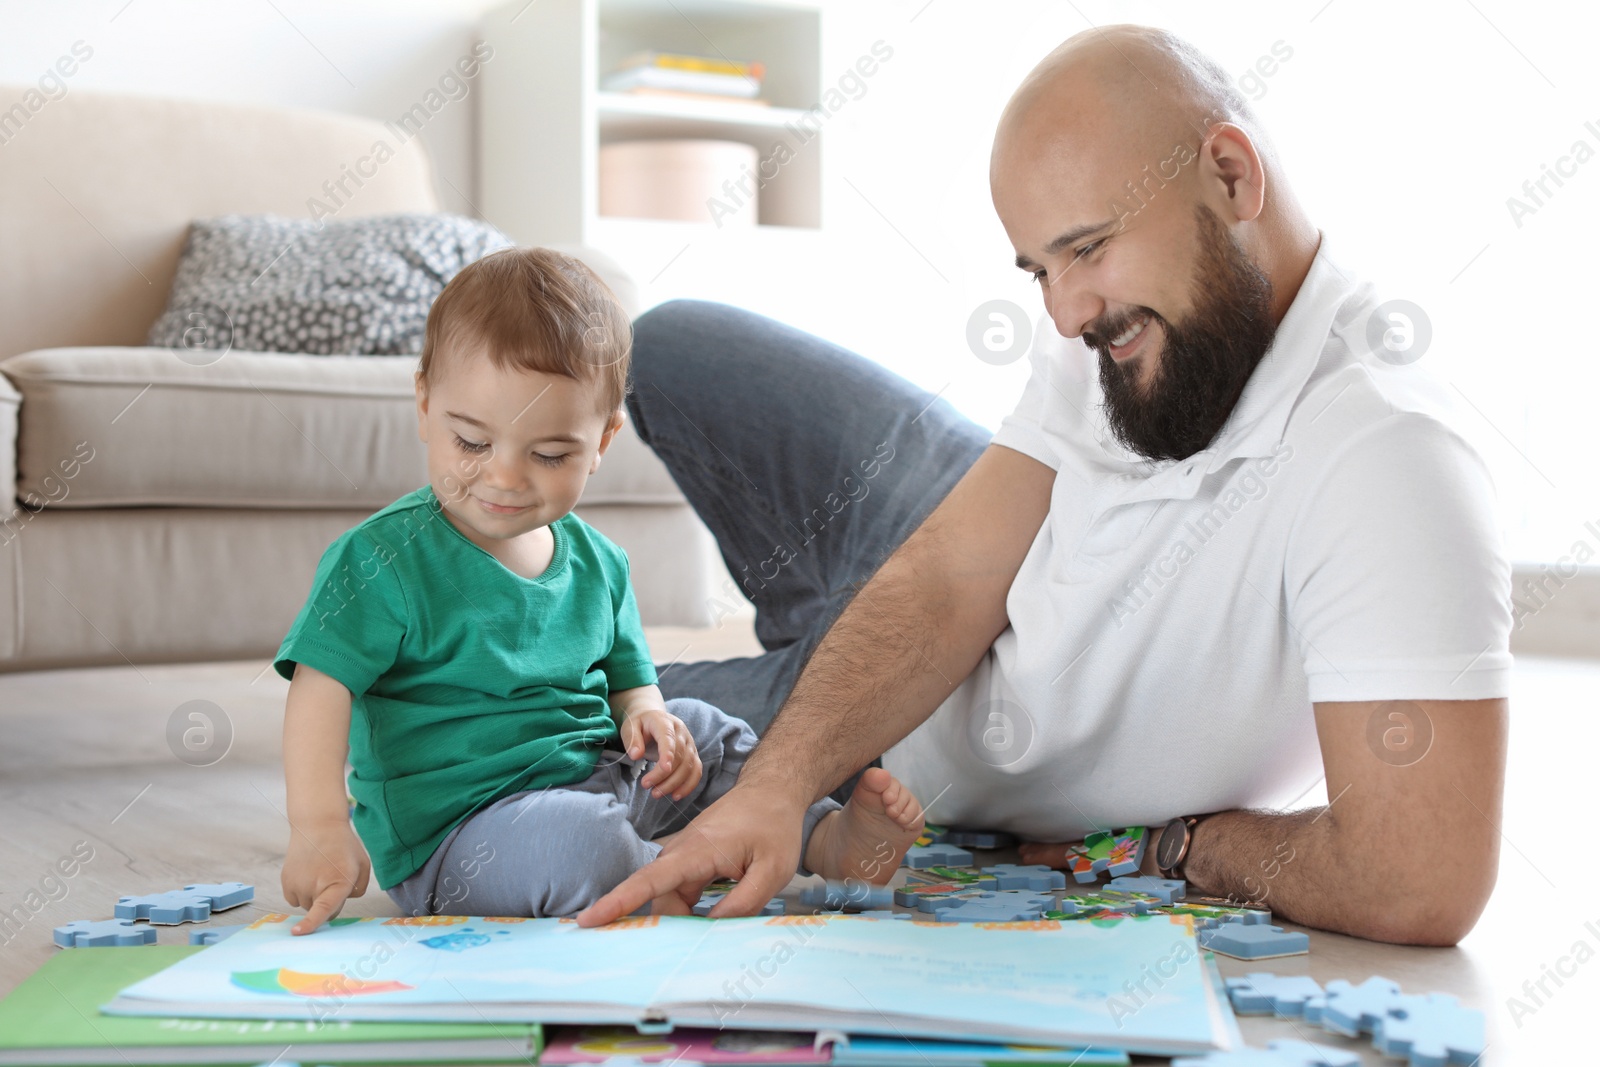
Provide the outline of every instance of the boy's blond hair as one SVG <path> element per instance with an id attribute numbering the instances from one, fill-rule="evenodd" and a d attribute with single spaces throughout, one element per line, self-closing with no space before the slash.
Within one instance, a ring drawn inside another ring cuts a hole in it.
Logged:
<path id="1" fill-rule="evenodd" d="M 494 252 L 465 267 L 446 285 L 429 312 L 418 372 L 425 387 L 443 373 L 449 360 L 440 356 L 440 346 L 447 346 L 458 355 L 463 347 L 481 345 L 492 365 L 561 375 L 595 385 L 601 415 L 616 411 L 625 399 L 631 347 L 631 324 L 613 293 L 586 264 L 573 257 L 542 247 L 517 247 Z"/>

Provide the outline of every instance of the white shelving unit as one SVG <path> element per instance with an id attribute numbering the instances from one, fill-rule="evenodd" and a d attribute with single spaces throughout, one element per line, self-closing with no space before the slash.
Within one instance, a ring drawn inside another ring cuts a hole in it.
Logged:
<path id="1" fill-rule="evenodd" d="M 819 4 L 778 0 L 515 0 L 485 15 L 482 35 L 495 51 L 480 73 L 479 132 L 480 211 L 521 244 L 587 243 L 616 256 L 645 286 L 693 246 L 701 263 L 741 263 L 746 275 L 753 261 L 789 254 L 794 243 L 810 240 L 822 227 L 826 123 L 809 111 L 821 97 L 822 13 Z M 704 223 L 601 217 L 598 212 L 597 150 L 611 142 L 655 138 L 711 138 L 752 144 L 762 160 L 757 227 L 717 226 L 709 209 Z M 650 50 L 760 61 L 767 67 L 761 93 L 766 105 L 600 91 L 600 79 L 629 54 Z"/>

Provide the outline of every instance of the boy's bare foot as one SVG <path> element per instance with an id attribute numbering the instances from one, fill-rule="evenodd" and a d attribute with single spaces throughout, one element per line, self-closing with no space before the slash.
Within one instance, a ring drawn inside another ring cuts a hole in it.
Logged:
<path id="1" fill-rule="evenodd" d="M 813 831 L 804 856 L 805 868 L 830 880 L 858 879 L 879 885 L 887 883 L 923 827 L 922 807 L 910 790 L 880 766 L 865 770 L 845 807 L 822 817 Z"/>

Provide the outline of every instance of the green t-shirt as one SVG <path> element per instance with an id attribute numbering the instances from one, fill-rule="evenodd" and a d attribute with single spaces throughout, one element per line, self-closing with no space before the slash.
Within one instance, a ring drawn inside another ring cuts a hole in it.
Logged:
<path id="1" fill-rule="evenodd" d="M 319 562 L 309 598 L 275 656 L 275 668 L 287 679 L 301 662 L 338 680 L 353 693 L 348 787 L 355 801 L 354 824 L 370 854 L 379 887 L 387 890 L 419 869 L 453 828 L 479 808 L 513 792 L 580 782 L 591 773 L 606 742 L 617 736 L 607 693 L 655 683 L 657 676 L 646 644 L 623 550 L 571 513 L 551 524 L 555 551 L 547 570 L 536 579 L 522 578 L 463 535 L 442 512 L 431 487 L 423 487 L 381 510 L 335 540 Z"/>

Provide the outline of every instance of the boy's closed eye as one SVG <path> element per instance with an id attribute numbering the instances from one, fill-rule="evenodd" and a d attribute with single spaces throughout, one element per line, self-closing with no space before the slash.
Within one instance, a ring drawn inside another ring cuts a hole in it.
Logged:
<path id="1" fill-rule="evenodd" d="M 469 441 L 457 434 L 455 440 L 457 445 L 461 450 L 470 454 L 482 454 L 492 447 L 487 443 Z M 534 457 L 547 466 L 554 467 L 559 467 L 569 458 L 570 453 L 553 455 L 535 452 Z"/>

